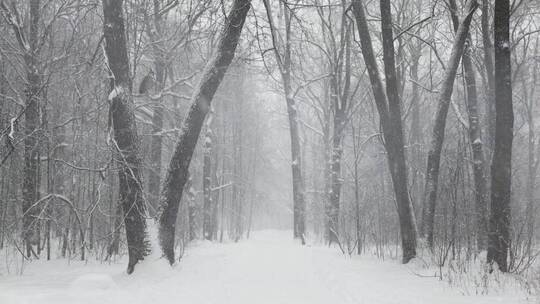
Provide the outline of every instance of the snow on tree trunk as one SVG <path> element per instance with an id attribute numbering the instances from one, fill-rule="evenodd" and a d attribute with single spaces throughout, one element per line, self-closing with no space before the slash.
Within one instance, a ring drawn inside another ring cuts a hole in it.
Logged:
<path id="1" fill-rule="evenodd" d="M 198 86 L 195 90 L 192 99 L 192 104 L 184 120 L 182 130 L 169 166 L 160 201 L 162 210 L 159 216 L 159 237 L 160 245 L 164 255 L 172 265 L 175 261 L 174 252 L 175 228 L 178 210 L 184 187 L 187 181 L 189 165 L 205 118 L 210 108 L 210 104 L 228 68 L 234 57 L 235 52 L 247 14 L 251 6 L 251 0 L 235 0 L 228 17 L 226 19 L 214 56 L 207 65 Z"/>
<path id="2" fill-rule="evenodd" d="M 38 184 L 39 148 L 38 148 L 40 132 L 40 102 L 41 80 L 40 73 L 38 70 L 38 39 L 40 16 L 40 0 L 30 2 L 30 8 L 29 47 L 24 54 L 27 80 L 26 89 L 25 129 L 24 150 L 24 174 L 22 194 L 23 194 L 23 237 L 26 248 L 26 254 L 29 258 L 33 252 L 32 245 L 40 246 L 38 239 L 39 235 L 38 225 L 39 225 L 37 208 L 30 208 L 38 198 Z"/>
<path id="3" fill-rule="evenodd" d="M 113 77 L 111 81 L 111 92 L 109 96 L 111 122 L 114 133 L 113 148 L 115 152 L 116 161 L 119 167 L 119 198 L 123 209 L 129 258 L 127 273 L 132 273 L 136 264 L 150 253 L 150 249 L 146 224 L 147 210 L 143 195 L 142 172 L 142 164 L 139 154 L 140 139 L 138 135 L 132 96 L 132 82 L 130 73 L 123 14 L 123 0 L 103 0 L 105 50 L 109 67 Z"/>
<path id="4" fill-rule="evenodd" d="M 217 224 L 217 219 L 215 216 L 215 211 L 217 207 L 214 201 L 212 191 L 212 175 L 213 171 L 212 162 L 212 117 L 209 117 L 207 121 L 207 127 L 205 136 L 203 162 L 203 237 L 208 240 L 213 240 L 216 234 Z"/>
<path id="5" fill-rule="evenodd" d="M 155 74 L 155 91 L 159 94 L 159 98 L 156 100 L 152 117 L 152 130 L 150 154 L 150 167 L 148 171 L 150 202 L 153 209 L 157 209 L 157 202 L 159 201 L 161 180 L 162 146 L 163 140 L 163 121 L 164 113 L 163 98 L 161 92 L 164 88 L 166 79 L 166 69 L 165 54 L 163 54 L 165 50 L 164 41 L 162 35 L 162 26 L 163 20 L 162 16 L 159 12 L 161 8 L 160 1 L 153 0 L 153 20 L 150 20 L 148 14 L 145 14 L 146 31 L 152 45 L 152 51 Z M 151 210 L 152 214 L 157 210 Z"/>

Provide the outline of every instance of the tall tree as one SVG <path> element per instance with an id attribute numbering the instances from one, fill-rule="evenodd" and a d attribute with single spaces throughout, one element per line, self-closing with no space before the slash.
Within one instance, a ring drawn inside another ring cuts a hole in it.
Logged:
<path id="1" fill-rule="evenodd" d="M 263 0 L 265 7 L 270 27 L 274 53 L 279 71 L 281 75 L 284 95 L 286 100 L 291 144 L 291 165 L 293 188 L 293 237 L 300 238 L 302 243 L 304 243 L 305 225 L 305 182 L 302 175 L 302 162 L 298 121 L 298 114 L 295 96 L 292 86 L 292 39 L 291 35 L 292 27 L 292 13 L 289 5 L 285 4 L 283 8 L 284 26 L 285 30 L 284 37 L 282 37 L 283 45 L 278 45 L 278 33 L 273 18 L 271 3 L 267 0 Z"/>
<path id="2" fill-rule="evenodd" d="M 194 150 L 206 116 L 210 109 L 212 100 L 226 72 L 234 57 L 244 23 L 251 6 L 251 0 L 235 0 L 229 14 L 225 19 L 225 23 L 212 59 L 207 64 L 200 81 L 192 96 L 192 103 L 184 120 L 181 133 L 170 162 L 160 201 L 162 210 L 159 216 L 159 237 L 160 245 L 164 255 L 172 265 L 175 261 L 174 254 L 175 229 L 178 210 L 184 187 L 189 175 L 188 170 Z"/>
<path id="3" fill-rule="evenodd" d="M 24 129 L 25 136 L 24 141 L 24 154 L 23 185 L 22 189 L 23 199 L 22 209 L 23 215 L 23 238 L 27 255 L 29 258 L 34 251 L 32 245 L 39 245 L 39 238 L 37 210 L 32 207 L 38 198 L 39 181 L 38 176 L 39 138 L 42 133 L 40 129 L 41 116 L 40 112 L 41 104 L 42 87 L 41 66 L 39 60 L 41 45 L 40 32 L 41 0 L 29 0 L 29 27 L 26 31 L 14 1 L 9 8 L 5 1 L 0 1 L 0 8 L 8 25 L 12 28 L 17 40 L 19 50 L 23 57 L 25 68 L 26 83 L 25 94 L 26 94 L 24 116 L 25 120 Z"/>
<path id="4" fill-rule="evenodd" d="M 456 37 L 453 44 L 448 66 L 445 72 L 441 90 L 438 97 L 437 107 L 428 154 L 426 174 L 426 179 L 424 199 L 425 216 L 422 220 L 422 232 L 427 241 L 429 247 L 433 249 L 434 220 L 440 165 L 440 161 L 445 133 L 446 119 L 451 101 L 454 83 L 458 67 L 465 47 L 465 43 L 469 33 L 469 29 L 474 13 L 478 6 L 476 0 L 469 0 L 465 9 L 466 15 L 464 19 L 460 24 L 458 28 Z"/>
<path id="5" fill-rule="evenodd" d="M 507 260 L 510 243 L 510 223 L 511 211 L 510 207 L 511 197 L 511 184 L 512 168 L 511 164 L 514 120 L 512 97 L 512 82 L 510 32 L 510 0 L 495 0 L 494 26 L 495 100 L 495 145 L 491 168 L 491 206 L 488 251 L 488 263 L 497 263 L 500 270 L 504 272 L 508 272 L 508 264 Z"/>
<path id="6" fill-rule="evenodd" d="M 146 223 L 147 211 L 143 192 L 142 173 L 142 164 L 139 151 L 140 141 L 137 130 L 132 93 L 132 80 L 130 71 L 123 12 L 123 0 L 103 0 L 104 31 L 105 51 L 111 75 L 110 93 L 109 97 L 110 109 L 110 122 L 114 131 L 113 148 L 115 152 L 115 157 L 119 167 L 119 199 L 123 209 L 129 257 L 127 272 L 132 273 L 136 264 L 149 254 L 150 250 Z"/>
<path id="7" fill-rule="evenodd" d="M 327 230 L 326 235 L 329 243 L 338 242 L 340 213 L 340 204 L 343 180 L 342 174 L 343 144 L 347 125 L 351 110 L 351 103 L 352 95 L 350 91 L 351 83 L 351 34 L 352 28 L 346 14 L 341 14 L 341 21 L 338 30 L 340 34 L 335 33 L 331 22 L 327 22 L 321 8 L 319 13 L 323 26 L 323 32 L 330 36 L 324 45 L 328 54 L 329 78 L 330 103 L 333 116 L 333 123 L 329 161 L 329 175 L 330 185 L 328 193 L 329 199 L 328 206 L 325 207 L 327 221 L 326 226 Z M 346 5 L 345 1 L 341 1 L 341 6 L 344 12 L 346 9 Z M 328 20 L 334 17 L 331 9 L 328 14 Z M 339 41 L 335 40 L 339 37 Z"/>
<path id="8" fill-rule="evenodd" d="M 211 113 L 207 120 L 203 155 L 203 228 L 203 235 L 205 239 L 212 240 L 215 238 L 217 231 L 217 219 L 215 211 L 217 207 L 213 195 L 212 191 L 213 171 L 214 167 L 212 166 L 213 144 L 213 138 L 212 127 L 213 117 Z"/>
<path id="9" fill-rule="evenodd" d="M 468 115 L 468 127 L 469 141 L 471 146 L 473 159 L 472 163 L 475 192 L 476 222 L 476 243 L 478 251 L 487 249 L 487 224 L 488 212 L 487 205 L 488 201 L 487 192 L 487 181 L 485 173 L 485 165 L 484 146 L 482 140 L 482 128 L 480 122 L 480 117 L 478 107 L 478 98 L 475 71 L 473 63 L 473 57 L 471 46 L 472 38 L 470 32 L 464 47 L 462 59 L 462 64 L 466 89 L 466 107 Z M 453 25 L 456 32 L 459 30 L 459 20 L 457 12 L 456 0 L 450 0 L 449 3 Z"/>
<path id="10" fill-rule="evenodd" d="M 146 32 L 152 46 L 153 59 L 155 75 L 155 88 L 158 93 L 158 97 L 155 101 L 154 111 L 152 117 L 152 133 L 151 142 L 149 180 L 149 191 L 151 198 L 151 202 L 158 202 L 161 180 L 162 145 L 163 141 L 162 133 L 163 129 L 164 108 L 162 95 L 161 91 L 164 87 L 166 79 L 166 73 L 165 50 L 163 32 L 163 14 L 166 13 L 161 6 L 161 1 L 153 0 L 153 9 L 150 17 L 145 9 L 144 17 L 146 25 Z M 158 206 L 152 205 L 155 209 Z M 171 10 L 168 6 L 166 9 Z"/>
<path id="11" fill-rule="evenodd" d="M 385 94 L 383 83 L 380 77 L 377 62 L 375 56 L 362 0 L 353 0 L 352 5 L 357 24 L 363 58 L 367 68 L 382 129 L 385 147 L 396 199 L 402 243 L 402 263 L 407 263 L 416 256 L 417 232 L 412 204 L 409 197 L 407 170 L 404 149 L 404 145 L 400 98 L 397 92 L 397 82 L 395 65 L 390 0 L 380 0 L 381 16 L 381 24 L 383 35 L 383 46 L 387 93 Z"/>
<path id="12" fill-rule="evenodd" d="M 485 93 L 486 97 L 485 106 L 487 134 L 487 143 L 488 155 L 490 158 L 494 146 L 495 118 L 494 101 L 495 87 L 493 59 L 493 45 L 491 39 L 491 34 L 489 18 L 490 18 L 490 4 L 494 1 L 486 0 L 482 0 L 482 9 L 481 26 L 483 49 L 484 49 L 483 56 L 483 64 L 486 76 L 486 86 Z"/>

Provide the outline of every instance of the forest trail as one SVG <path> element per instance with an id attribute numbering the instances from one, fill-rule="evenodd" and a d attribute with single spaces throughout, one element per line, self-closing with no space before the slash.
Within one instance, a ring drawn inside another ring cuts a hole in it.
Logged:
<path id="1" fill-rule="evenodd" d="M 526 303 L 510 296 L 464 296 L 461 291 L 433 277 L 421 277 L 415 274 L 412 266 L 404 266 L 395 261 L 383 261 L 373 258 L 344 257 L 336 248 L 312 246 L 301 246 L 290 239 L 291 232 L 275 231 L 255 232 L 250 240 L 226 244 L 199 242 L 188 248 L 181 262 L 172 270 L 161 261 L 147 261 L 138 267 L 133 275 L 129 276 L 124 273 L 125 261 L 112 264 L 84 264 L 72 261 L 69 266 L 65 260 L 34 263 L 26 268 L 22 277 L 13 275 L 0 276 L 0 304 L 20 303 L 79 303 L 152 304 L 171 303 L 194 304 L 245 304 L 303 304 L 360 304 L 478 303 Z"/>

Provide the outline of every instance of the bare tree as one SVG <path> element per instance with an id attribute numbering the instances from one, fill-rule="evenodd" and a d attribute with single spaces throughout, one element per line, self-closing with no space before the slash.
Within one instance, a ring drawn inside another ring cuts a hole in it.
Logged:
<path id="1" fill-rule="evenodd" d="M 292 161 L 291 165 L 293 185 L 293 234 L 295 238 L 300 238 L 302 243 L 305 243 L 304 237 L 305 233 L 305 208 L 306 204 L 305 200 L 304 185 L 305 182 L 302 175 L 302 162 L 299 131 L 298 120 L 298 111 L 292 86 L 292 60 L 291 56 L 292 32 L 292 13 L 289 5 L 284 5 L 283 10 L 285 31 L 283 39 L 283 45 L 278 45 L 278 33 L 274 22 L 271 5 L 267 0 L 262 1 L 265 6 L 271 33 L 273 49 L 282 80 L 284 93 L 287 105 L 287 109 L 291 142 L 291 157 Z"/>
<path id="2" fill-rule="evenodd" d="M 438 100 L 437 107 L 428 156 L 426 174 L 426 182 L 424 200 L 425 216 L 422 220 L 422 232 L 427 241 L 429 247 L 433 249 L 433 240 L 434 220 L 440 165 L 440 161 L 445 132 L 446 119 L 452 95 L 455 78 L 463 52 L 474 12 L 478 6 L 476 0 L 471 0 L 467 3 L 465 19 L 460 23 L 457 31 L 457 35 L 454 42 L 448 66 L 445 72 L 444 78 Z"/>
<path id="3" fill-rule="evenodd" d="M 487 247 L 487 222 L 488 212 L 487 205 L 488 201 L 487 190 L 487 179 L 485 173 L 485 165 L 484 146 L 482 140 L 482 128 L 480 122 L 480 116 L 478 106 L 478 98 L 475 71 L 473 63 L 472 45 L 472 36 L 469 34 L 463 50 L 462 62 L 466 91 L 466 107 L 468 114 L 468 125 L 469 141 L 471 146 L 473 159 L 472 163 L 475 192 L 476 214 L 476 245 L 478 250 L 485 250 Z M 456 0 L 449 0 L 449 7 L 455 32 L 459 30 L 459 20 L 457 12 Z"/>
<path id="4" fill-rule="evenodd" d="M 251 5 L 251 0 L 235 0 L 223 28 L 213 57 L 206 66 L 198 86 L 193 93 L 192 104 L 187 113 L 183 123 L 182 130 L 169 166 L 160 201 L 162 210 L 159 216 L 159 241 L 164 255 L 171 264 L 175 262 L 174 253 L 175 229 L 178 210 L 184 187 L 187 181 L 189 165 L 205 118 L 210 109 L 211 102 L 226 72 L 234 57 L 244 23 Z"/>
<path id="5" fill-rule="evenodd" d="M 129 257 L 127 272 L 132 273 L 136 264 L 149 254 L 150 250 L 146 223 L 147 211 L 143 191 L 141 162 L 139 148 L 140 142 L 134 112 L 134 107 L 132 95 L 132 81 L 130 73 L 123 14 L 123 0 L 103 0 L 105 50 L 111 75 L 111 91 L 109 96 L 110 110 L 110 121 L 114 132 L 113 147 L 119 168 L 119 198 L 123 209 Z"/>
<path id="6" fill-rule="evenodd" d="M 416 256 L 417 234 L 413 208 L 408 194 L 407 170 L 405 158 L 400 98 L 397 92 L 397 81 L 396 77 L 390 2 L 386 0 L 381 0 L 381 23 L 383 34 L 383 44 L 387 94 L 385 94 L 383 84 L 379 74 L 377 61 L 375 57 L 368 25 L 364 10 L 363 0 L 353 0 L 352 5 L 357 24 L 363 57 L 367 68 L 382 129 L 389 167 L 393 183 L 399 219 L 403 254 L 402 259 L 403 263 L 407 263 Z"/>

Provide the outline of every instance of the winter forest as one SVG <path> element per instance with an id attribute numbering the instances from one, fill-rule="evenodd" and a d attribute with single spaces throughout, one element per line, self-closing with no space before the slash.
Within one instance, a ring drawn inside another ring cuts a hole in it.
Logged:
<path id="1" fill-rule="evenodd" d="M 540 79 L 540 1 L 529 0 L 0 0 L 0 303 L 225 303 L 338 303 L 535 303 L 540 287 L 540 193 L 537 189 L 540 159 Z"/>

